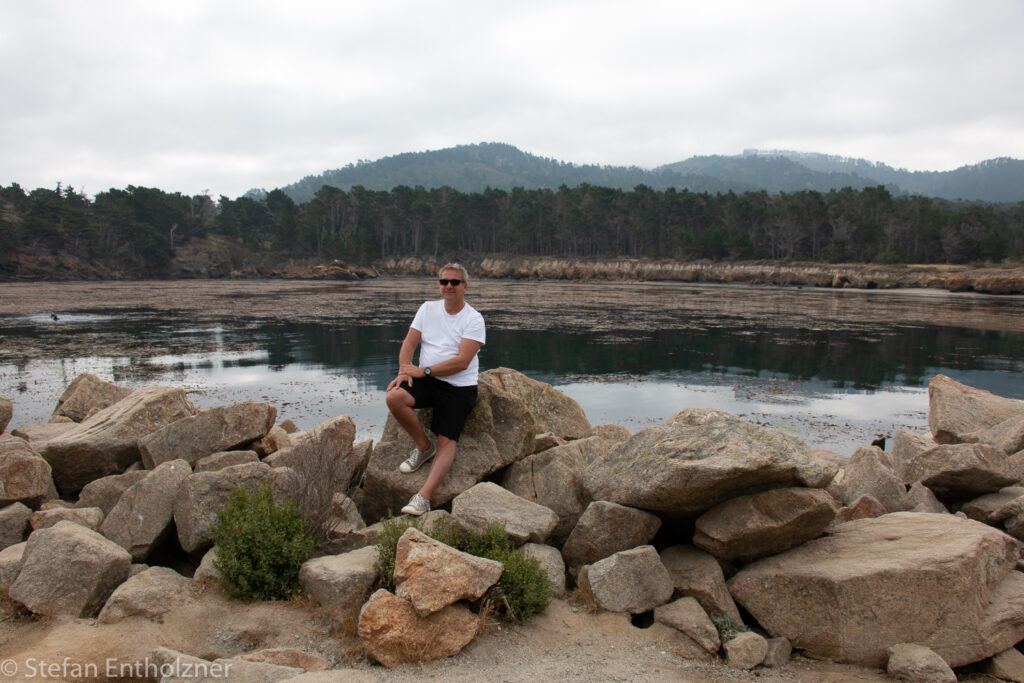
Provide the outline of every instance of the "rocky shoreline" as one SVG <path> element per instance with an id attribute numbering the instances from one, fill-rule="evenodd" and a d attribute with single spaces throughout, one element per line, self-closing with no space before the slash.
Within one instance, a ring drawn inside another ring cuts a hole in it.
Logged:
<path id="1" fill-rule="evenodd" d="M 1024 533 L 1024 404 L 936 376 L 929 386 L 929 433 L 899 432 L 890 451 L 864 445 L 849 458 L 809 449 L 797 438 L 720 411 L 692 408 L 634 434 L 617 425 L 592 425 L 574 400 L 509 368 L 482 373 L 478 406 L 467 425 L 457 461 L 434 499 L 432 517 L 473 532 L 502 521 L 513 541 L 545 567 L 555 596 L 570 597 L 600 612 L 653 618 L 652 637 L 681 661 L 720 662 L 736 671 L 787 670 L 794 651 L 805 657 L 877 669 L 907 680 L 957 680 L 953 668 L 1017 681 L 1024 673 L 1024 656 L 1013 647 L 1024 639 L 1024 585 L 1020 543 Z M 408 531 L 396 568 L 396 593 L 379 590 L 375 539 L 382 518 L 417 490 L 427 472 L 402 475 L 396 470 L 412 443 L 391 419 L 377 442 L 356 440 L 352 419 L 342 415 L 305 432 L 277 419 L 274 406 L 256 400 L 197 412 L 179 388 L 151 386 L 133 391 L 81 374 L 61 397 L 49 423 L 19 426 L 0 438 L 0 589 L 28 629 L 39 617 L 87 620 L 101 628 L 127 622 L 146 629 L 183 604 L 207 604 L 219 584 L 209 527 L 228 490 L 265 484 L 308 509 L 330 510 L 318 556 L 304 564 L 298 580 L 330 624 L 335 642 L 346 642 L 364 671 L 376 661 L 392 668 L 458 655 L 484 628 L 478 599 L 493 581 L 493 567 L 480 570 L 455 551 Z M 350 675 L 352 666 L 299 648 L 271 649 L 253 634 L 241 654 L 212 642 L 197 650 L 158 647 L 144 654 L 158 666 L 229 667 L 261 680 L 301 680 L 312 671 Z M 11 628 L 1 642 L 12 661 L 28 662 L 36 646 Z M 6 428 L 17 405 L 0 396 L 0 428 Z M 124 651 L 115 654 L 129 667 L 141 656 Z"/>
<path id="2" fill-rule="evenodd" d="M 579 259 L 544 257 L 465 256 L 460 258 L 477 278 L 525 280 L 606 281 L 662 281 L 708 283 L 738 283 L 781 286 L 873 289 L 928 288 L 989 294 L 1024 294 L 1024 266 L 912 265 L 843 264 L 776 262 L 697 262 L 628 258 L 602 259 Z M 366 263 L 310 258 L 295 258 L 282 254 L 254 252 L 226 238 L 215 236 L 193 240 L 177 248 L 165 279 L 251 279 L 255 278 L 353 281 L 385 276 L 433 274 L 442 261 L 429 257 L 390 258 Z M 87 263 L 68 255 L 20 253 L 11 256 L 4 280 L 19 281 L 121 280 L 138 279 L 126 271 Z"/>

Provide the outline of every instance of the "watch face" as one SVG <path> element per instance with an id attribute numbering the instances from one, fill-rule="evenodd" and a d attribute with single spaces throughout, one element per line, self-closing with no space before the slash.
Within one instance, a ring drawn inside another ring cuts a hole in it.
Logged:
<path id="1" fill-rule="evenodd" d="M 426 367 L 424 372 L 426 376 L 430 376 L 432 373 L 431 374 L 431 369 L 430 367 Z"/>

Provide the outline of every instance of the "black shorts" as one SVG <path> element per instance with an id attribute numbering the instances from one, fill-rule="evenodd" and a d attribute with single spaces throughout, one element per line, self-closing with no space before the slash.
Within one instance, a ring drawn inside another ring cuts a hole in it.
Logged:
<path id="1" fill-rule="evenodd" d="M 455 386 L 445 381 L 432 377 L 423 377 L 413 381 L 411 386 L 404 382 L 399 386 L 412 395 L 415 400 L 414 408 L 433 408 L 431 431 L 438 435 L 446 437 L 454 441 L 458 441 L 466 421 L 476 402 L 477 396 L 477 386 Z"/>

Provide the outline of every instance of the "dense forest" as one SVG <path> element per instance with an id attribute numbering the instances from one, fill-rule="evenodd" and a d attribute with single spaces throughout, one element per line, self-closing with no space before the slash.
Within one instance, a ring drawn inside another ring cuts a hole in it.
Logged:
<path id="1" fill-rule="evenodd" d="M 280 189 L 258 198 L 191 196 L 140 187 L 102 192 L 91 199 L 69 187 L 26 191 L 14 184 L 0 188 L 0 276 L 9 271 L 16 254 L 48 252 L 115 267 L 126 276 L 160 276 L 167 268 L 176 248 L 194 237 L 216 234 L 231 238 L 252 249 L 289 255 L 347 259 L 365 263 L 393 256 L 499 255 L 503 256 L 618 257 L 730 260 L 769 259 L 875 263 L 995 263 L 1024 260 L 1024 205 L 956 202 L 919 196 L 895 196 L 882 186 L 828 191 L 707 193 L 639 186 L 630 191 L 584 184 L 572 188 L 489 190 L 476 193 L 402 186 L 386 191 L 322 187 L 309 202 L 298 204 Z"/>

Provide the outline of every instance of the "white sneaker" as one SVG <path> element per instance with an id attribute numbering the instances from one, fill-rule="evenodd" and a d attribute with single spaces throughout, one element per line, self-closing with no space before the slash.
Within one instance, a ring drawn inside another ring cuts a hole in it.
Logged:
<path id="1" fill-rule="evenodd" d="M 415 447 L 411 450 L 410 455 L 407 459 L 400 464 L 399 470 L 403 473 L 411 473 L 416 471 L 425 463 L 434 457 L 436 453 L 436 444 L 431 442 L 429 447 L 425 452 Z"/>
<path id="2" fill-rule="evenodd" d="M 416 516 L 422 515 L 430 511 L 430 504 L 428 500 L 418 493 L 413 495 L 408 504 L 401 509 L 401 513 Z"/>

